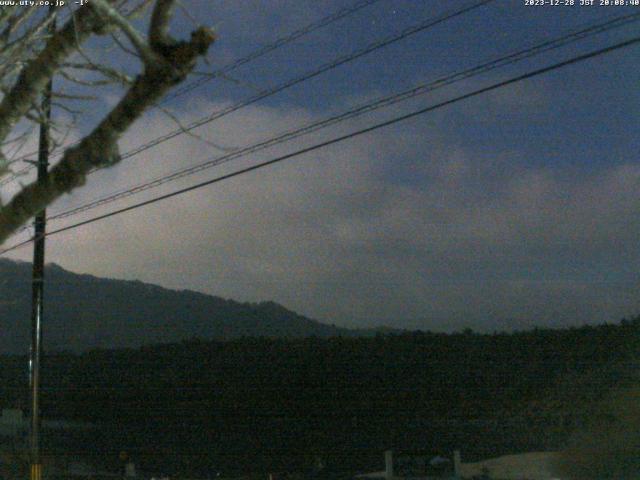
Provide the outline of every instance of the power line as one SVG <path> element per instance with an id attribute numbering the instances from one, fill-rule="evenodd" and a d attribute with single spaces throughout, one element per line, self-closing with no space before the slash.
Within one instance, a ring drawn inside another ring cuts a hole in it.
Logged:
<path id="1" fill-rule="evenodd" d="M 196 80 L 169 94 L 162 102 L 163 103 L 182 95 L 216 78 L 221 77 L 230 72 L 277 49 L 294 41 L 319 29 L 355 13 L 364 8 L 379 2 L 381 0 L 361 0 L 349 7 L 345 7 L 336 12 L 326 16 L 286 35 L 277 39 L 273 42 L 263 46 L 245 56 L 238 59 L 233 62 L 214 71 L 206 77 Z M 0 186 L 3 186 L 15 180 L 15 178 L 32 170 L 33 166 L 28 166 L 16 172 L 9 178 L 0 181 Z M 14 161 L 20 161 L 28 158 L 38 152 L 31 152 L 15 159 Z M 65 149 L 74 146 L 80 142 L 78 141 L 64 147 Z"/>
<path id="2" fill-rule="evenodd" d="M 394 118 L 354 132 L 337 137 L 251 166 L 163 195 L 67 226 L 49 232 L 45 236 L 50 236 L 70 230 L 130 211 L 210 185 L 232 178 L 323 148 L 415 117 L 503 87 L 528 79 L 623 48 L 640 43 L 640 36 L 553 64 L 473 91 L 453 98 Z M 33 241 L 33 238 L 1 251 L 1 255 Z"/>
<path id="3" fill-rule="evenodd" d="M 326 72 L 411 36 L 485 5 L 496 0 L 480 0 L 471 5 L 433 17 L 407 28 L 396 34 L 381 39 L 351 53 L 339 57 L 307 73 L 266 90 L 221 110 L 217 111 L 190 124 L 184 128 L 175 130 L 169 133 L 154 139 L 122 155 L 122 159 L 129 158 L 175 137 L 216 120 L 231 113 L 278 93 L 291 87 L 311 79 Z"/>
<path id="4" fill-rule="evenodd" d="M 36 237 L 34 236 L 33 236 L 28 239 L 18 243 L 12 246 L 7 248 L 0 251 L 0 255 L 3 255 L 10 252 L 18 249 L 34 241 Z"/>
<path id="5" fill-rule="evenodd" d="M 208 82 L 214 78 L 230 72 L 274 50 L 316 30 L 356 12 L 379 1 L 380 0 L 364 0 L 357 3 L 350 7 L 344 8 L 333 14 L 299 29 L 284 37 L 278 39 L 272 43 L 264 46 L 253 52 L 212 73 L 209 77 L 202 78 L 180 88 L 169 94 L 164 100 L 169 100 L 178 97 Z"/>
<path id="6" fill-rule="evenodd" d="M 531 57 L 566 45 L 573 42 L 637 21 L 640 17 L 640 12 L 614 18 L 562 36 L 498 58 L 460 72 L 450 74 L 428 83 L 422 83 L 407 90 L 366 103 L 342 113 L 281 134 L 277 136 L 234 151 L 220 157 L 212 157 L 200 164 L 178 170 L 170 174 L 116 192 L 65 211 L 50 216 L 48 220 L 56 220 L 69 217 L 159 186 L 262 150 L 344 121 L 406 100 L 501 67 L 507 66 Z"/>
<path id="7" fill-rule="evenodd" d="M 464 71 L 446 76 L 428 84 L 423 84 L 404 92 L 380 99 L 344 113 L 270 139 L 232 152 L 222 157 L 213 158 L 201 164 L 184 169 L 140 185 L 116 192 L 97 200 L 52 216 L 50 220 L 65 218 L 143 191 L 226 162 L 320 129 L 330 125 L 413 97 L 496 68 L 511 64 L 542 52 L 551 50 L 565 45 L 571 42 L 637 21 L 640 13 L 635 13 L 612 18 L 606 21 L 592 25 L 577 31 L 570 32 L 560 37 L 499 58 Z M 18 233 L 29 228 L 25 226 Z"/>
<path id="8" fill-rule="evenodd" d="M 340 56 L 329 62 L 311 71 L 273 87 L 265 90 L 193 122 L 183 128 L 177 129 L 164 135 L 160 136 L 121 155 L 122 160 L 130 158 L 151 148 L 199 127 L 212 122 L 227 115 L 285 90 L 380 49 L 449 20 L 457 17 L 496 0 L 480 0 L 468 6 L 436 16 L 404 29 L 400 32 L 376 41 L 351 53 Z M 24 171 L 29 171 L 32 167 L 27 167 L 11 177 L 0 182 L 0 187 L 12 181 Z M 90 174 L 100 169 L 93 169 Z"/>

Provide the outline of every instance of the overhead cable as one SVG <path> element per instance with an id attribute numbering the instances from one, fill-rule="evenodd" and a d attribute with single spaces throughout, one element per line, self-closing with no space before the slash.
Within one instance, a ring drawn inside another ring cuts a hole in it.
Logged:
<path id="1" fill-rule="evenodd" d="M 163 103 L 193 90 L 218 77 L 223 77 L 230 72 L 279 48 L 332 23 L 353 14 L 362 9 L 381 1 L 379 0 L 360 0 L 350 7 L 346 7 L 294 31 L 236 60 L 212 72 L 207 76 L 194 81 L 172 92 L 163 99 Z M 30 165 L 16 172 L 7 178 L 0 180 L 0 187 L 14 181 L 17 177 L 27 173 L 35 167 Z M 27 159 L 38 152 L 30 152 L 13 160 L 18 161 Z M 78 141 L 62 147 L 66 149 L 79 143 Z M 60 149 L 56 150 L 59 154 Z"/>
<path id="2" fill-rule="evenodd" d="M 640 37 L 636 37 L 553 64 L 473 91 L 439 103 L 413 111 L 353 132 L 283 155 L 274 158 L 200 183 L 129 206 L 48 232 L 45 236 L 50 236 L 74 229 L 152 204 L 251 172 L 328 146 L 405 121 L 410 119 L 485 93 L 571 65 L 627 47 L 640 43 Z M 0 251 L 0 255 L 16 249 L 34 240 L 33 238 Z"/>
<path id="3" fill-rule="evenodd" d="M 365 103 L 341 113 L 280 134 L 276 136 L 233 151 L 224 155 L 211 157 L 203 162 L 193 166 L 181 169 L 155 179 L 124 189 L 109 194 L 81 205 L 50 216 L 48 220 L 63 219 L 142 192 L 179 179 L 254 153 L 330 126 L 365 114 L 436 90 L 460 81 L 468 79 L 495 69 L 504 67 L 577 41 L 639 20 L 640 12 L 595 24 L 580 30 L 567 33 L 557 38 L 511 53 L 462 71 L 449 74 L 436 80 L 419 84 L 407 90 Z"/>

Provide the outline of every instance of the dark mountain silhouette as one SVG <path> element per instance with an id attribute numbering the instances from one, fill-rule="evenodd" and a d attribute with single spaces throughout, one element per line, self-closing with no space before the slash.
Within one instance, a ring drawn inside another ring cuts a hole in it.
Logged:
<path id="1" fill-rule="evenodd" d="M 48 351 L 70 350 L 75 351 L 97 348 L 137 347 L 142 345 L 173 342 L 193 338 L 228 340 L 245 336 L 277 338 L 296 338 L 314 336 L 324 338 L 334 336 L 370 336 L 376 334 L 377 329 L 353 330 L 324 324 L 293 312 L 274 302 L 244 303 L 187 290 L 177 291 L 138 281 L 113 280 L 72 273 L 55 264 L 46 266 L 44 342 Z M 31 263 L 0 259 L 0 266 L 0 347 L 0 353 L 25 353 L 29 347 L 31 291 Z"/>

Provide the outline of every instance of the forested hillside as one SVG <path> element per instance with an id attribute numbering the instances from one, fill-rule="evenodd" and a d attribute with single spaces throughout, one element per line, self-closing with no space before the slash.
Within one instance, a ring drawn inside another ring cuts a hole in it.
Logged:
<path id="1" fill-rule="evenodd" d="M 560 448 L 571 432 L 582 427 L 597 412 L 592 406 L 609 391 L 637 382 L 640 318 L 620 324 L 508 334 L 481 335 L 470 332 L 454 334 L 412 333 L 364 338 L 311 338 L 295 340 L 248 338 L 225 342 L 195 340 L 133 349 L 96 350 L 82 354 L 58 354 L 45 359 L 44 415 L 88 421 L 100 424 L 97 447 L 115 459 L 121 450 L 128 450 L 145 467 L 202 474 L 214 471 L 237 473 L 306 469 L 319 454 L 334 469 L 349 471 L 379 466 L 381 452 L 387 448 L 421 449 L 437 454 L 460 448 L 466 460 L 517 451 Z M 1 365 L 3 405 L 14 402 L 26 393 L 26 358 L 4 357 Z"/>
<path id="2" fill-rule="evenodd" d="M 246 303 L 186 290 L 176 291 L 137 281 L 116 280 L 76 274 L 51 263 L 46 269 L 45 304 L 46 323 L 44 327 L 46 338 L 46 348 L 50 351 L 71 350 L 77 352 L 92 348 L 108 348 L 137 347 L 147 344 L 174 342 L 196 337 L 207 339 L 227 340 L 244 336 L 259 336 L 285 338 L 296 338 L 314 335 L 320 337 L 370 335 L 371 331 L 349 330 L 309 319 L 273 302 Z M 11 332 L 11 335 L 0 335 L 0 353 L 19 353 L 28 351 L 31 303 L 31 264 L 0 259 L 0 332 Z"/>

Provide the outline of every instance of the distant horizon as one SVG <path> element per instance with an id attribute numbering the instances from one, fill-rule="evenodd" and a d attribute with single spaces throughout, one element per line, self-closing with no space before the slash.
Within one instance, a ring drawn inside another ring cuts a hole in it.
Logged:
<path id="1" fill-rule="evenodd" d="M 248 340 L 257 340 L 294 343 L 311 339 L 318 341 L 330 341 L 335 338 L 346 338 L 337 336 L 324 338 L 312 337 L 294 337 L 290 338 L 276 337 L 251 336 L 241 337 L 225 340 L 195 336 L 163 342 L 145 343 L 135 347 L 109 346 L 93 347 L 80 350 L 66 349 L 44 349 L 45 356 L 71 355 L 78 356 L 98 351 L 112 351 L 141 350 L 157 348 L 161 348 L 165 346 L 187 344 L 191 342 L 214 343 L 241 343 Z M 605 322 L 597 324 L 587 324 L 550 328 L 533 327 L 527 330 L 484 332 L 468 329 L 451 332 L 399 329 L 388 335 L 399 336 L 410 336 L 417 333 L 438 335 L 447 337 L 461 335 L 465 335 L 470 331 L 475 335 L 486 337 L 497 335 L 504 335 L 508 336 L 526 334 L 534 335 L 541 332 L 547 331 L 559 333 L 575 329 L 577 330 L 602 327 L 622 327 L 625 321 L 640 325 L 640 314 L 634 317 L 624 318 L 617 322 Z M 18 353 L 0 351 L 0 357 L 26 358 L 25 360 L 29 358 L 28 347 L 24 352 Z M 373 338 L 366 336 L 345 337 L 350 340 Z"/>
<path id="2" fill-rule="evenodd" d="M 575 327 L 615 324 L 625 319 L 633 319 L 640 315 L 640 312 L 634 313 L 618 318 L 603 319 L 595 322 L 579 322 L 542 326 L 534 323 L 524 324 L 505 325 L 503 329 L 478 329 L 471 325 L 463 326 L 456 329 L 447 329 L 428 326 L 425 319 L 400 318 L 390 319 L 353 319 L 341 322 L 331 319 L 317 318 L 291 308 L 271 299 L 266 299 L 254 301 L 243 301 L 193 289 L 178 289 L 136 279 L 102 277 L 91 273 L 75 272 L 53 261 L 45 263 L 46 268 L 59 268 L 74 275 L 87 275 L 97 279 L 104 280 L 139 283 L 174 292 L 188 292 L 235 302 L 248 305 L 259 305 L 275 304 L 289 311 L 328 326 L 334 326 L 352 331 L 385 329 L 409 332 L 417 331 L 449 334 L 462 332 L 469 329 L 480 334 L 491 334 L 495 332 L 513 333 L 518 332 L 524 332 L 536 329 L 563 329 Z M 17 263 L 31 265 L 30 261 L 0 258 L 0 262 Z M 45 275 L 45 302 L 46 300 L 46 279 Z"/>

